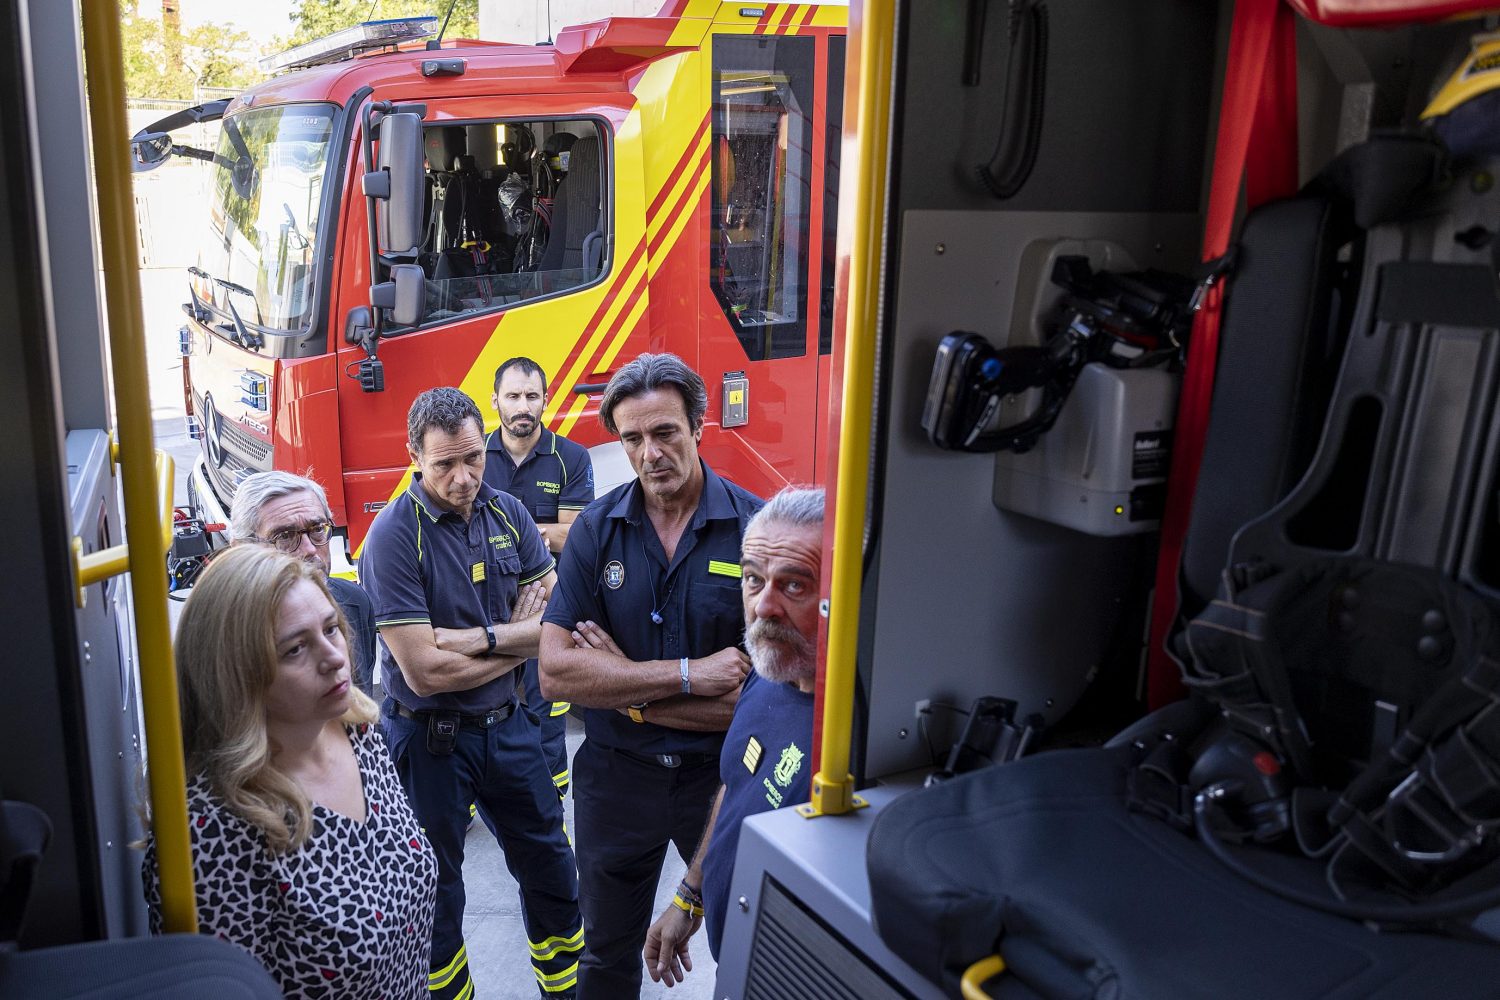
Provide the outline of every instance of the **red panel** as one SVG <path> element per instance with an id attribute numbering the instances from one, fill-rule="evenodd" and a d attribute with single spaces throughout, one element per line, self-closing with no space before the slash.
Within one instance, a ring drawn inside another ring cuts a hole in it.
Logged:
<path id="1" fill-rule="evenodd" d="M 1496 10 L 1495 0 L 1286 0 L 1290 5 L 1306 18 L 1328 25 L 1343 27 L 1389 25 L 1412 22 L 1432 21 Z"/>
<path id="2" fill-rule="evenodd" d="M 329 354 L 285 363 L 278 366 L 278 378 L 269 401 L 275 416 L 273 441 L 276 468 L 312 477 L 324 486 L 336 523 L 344 523 L 344 499 L 340 439 L 338 433 L 331 433 L 338 422 L 337 359 Z"/>

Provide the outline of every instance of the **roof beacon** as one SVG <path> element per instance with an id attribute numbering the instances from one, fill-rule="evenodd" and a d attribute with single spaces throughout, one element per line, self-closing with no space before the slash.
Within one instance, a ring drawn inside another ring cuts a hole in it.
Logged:
<path id="1" fill-rule="evenodd" d="M 434 15 L 369 21 L 341 30 L 273 55 L 261 58 L 257 63 L 263 72 L 272 73 L 282 70 L 307 67 L 346 59 L 366 50 L 418 40 L 434 35 L 438 31 L 439 18 Z"/>

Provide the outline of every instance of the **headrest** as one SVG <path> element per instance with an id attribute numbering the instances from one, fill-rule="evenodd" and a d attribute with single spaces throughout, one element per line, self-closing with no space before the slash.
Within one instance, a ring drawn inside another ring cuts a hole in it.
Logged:
<path id="1" fill-rule="evenodd" d="M 452 170 L 456 158 L 467 153 L 467 143 L 463 127 L 457 127 L 433 127 L 424 130 L 424 141 L 427 165 L 430 170 L 440 172 Z"/>
<path id="2" fill-rule="evenodd" d="M 559 132 L 551 135 L 544 142 L 543 151 L 547 156 L 555 155 L 565 151 L 571 150 L 577 140 L 578 136 L 567 132 Z"/>

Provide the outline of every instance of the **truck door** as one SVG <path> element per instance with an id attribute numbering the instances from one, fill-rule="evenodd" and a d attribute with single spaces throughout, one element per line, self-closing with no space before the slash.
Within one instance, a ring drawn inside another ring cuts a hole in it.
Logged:
<path id="1" fill-rule="evenodd" d="M 730 454 L 709 457 L 726 467 L 743 469 L 740 481 L 749 488 L 767 492 L 787 483 L 820 481 L 824 473 L 814 451 L 823 443 L 832 329 L 833 234 L 835 225 L 842 98 L 844 38 L 825 29 L 803 28 L 795 35 L 753 34 L 754 25 L 716 25 L 711 41 L 710 180 L 708 240 L 709 295 L 701 297 L 701 370 L 719 407 L 708 415 L 726 430 L 715 445 Z"/>
<path id="2" fill-rule="evenodd" d="M 614 247 L 639 244 L 645 218 L 639 197 L 616 197 L 642 188 L 639 146 L 617 141 L 634 99 L 615 93 L 596 100 L 586 95 L 426 99 L 425 135 L 429 221 L 421 258 L 426 290 L 425 316 L 415 328 L 391 330 L 378 346 L 385 373 L 385 391 L 366 393 L 354 379 L 341 379 L 340 422 L 351 541 L 357 545 L 375 512 L 404 484 L 409 462 L 404 448 L 406 412 L 415 395 L 433 386 L 457 385 L 478 402 L 490 429 L 498 422 L 491 405 L 493 373 L 502 361 L 521 354 L 535 359 L 546 372 L 553 401 L 546 417 L 548 426 L 590 445 L 589 426 L 573 427 L 588 398 L 571 392 L 583 354 L 590 370 L 611 360 L 640 320 L 637 311 L 622 309 L 618 286 L 627 278 Z M 341 287 L 349 291 L 339 315 L 346 317 L 363 304 L 368 256 L 363 217 L 352 211 L 345 214 Z M 343 344 L 339 359 L 351 367 L 364 355 L 360 348 Z"/>

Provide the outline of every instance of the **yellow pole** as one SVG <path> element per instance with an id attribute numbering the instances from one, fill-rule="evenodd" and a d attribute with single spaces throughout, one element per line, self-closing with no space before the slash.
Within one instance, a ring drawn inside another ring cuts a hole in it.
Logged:
<path id="1" fill-rule="evenodd" d="M 134 600 L 149 766 L 149 787 L 161 884 L 163 929 L 168 932 L 196 932 L 197 924 L 187 814 L 178 696 L 167 611 L 165 556 L 161 509 L 157 496 L 145 344 L 136 254 L 136 228 L 128 153 L 118 0 L 83 0 L 82 6 L 93 160 L 99 208 L 106 298 L 124 494 L 126 536 Z"/>
<path id="2" fill-rule="evenodd" d="M 846 317 L 843 398 L 839 442 L 828 648 L 825 668 L 820 769 L 812 779 L 811 803 L 801 810 L 807 816 L 843 814 L 863 804 L 854 794 L 853 776 L 849 773 L 865 515 L 869 486 L 869 456 L 872 431 L 875 359 L 884 230 L 895 33 L 895 0 L 867 0 L 851 9 L 851 34 L 858 49 L 857 158 L 853 236 L 850 253 Z"/>

